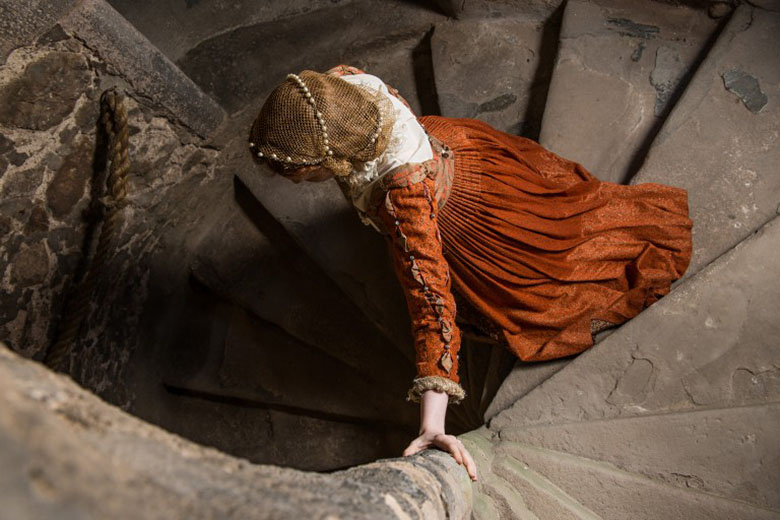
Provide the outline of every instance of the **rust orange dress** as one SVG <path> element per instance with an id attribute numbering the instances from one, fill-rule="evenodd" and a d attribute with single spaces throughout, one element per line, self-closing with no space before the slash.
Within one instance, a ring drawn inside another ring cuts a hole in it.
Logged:
<path id="1" fill-rule="evenodd" d="M 426 116 L 418 119 L 434 142 L 444 143 L 444 150 L 434 147 L 434 159 L 426 163 L 406 165 L 389 173 L 378 184 L 375 208 L 376 219 L 387 236 L 397 275 L 404 288 L 413 325 L 417 357 L 417 377 L 409 396 L 414 400 L 426 389 L 445 390 L 455 402 L 463 397 L 457 373 L 457 353 L 460 343 L 452 288 L 498 328 L 510 351 L 525 361 L 542 361 L 576 354 L 592 346 L 594 331 L 625 322 L 669 292 L 671 283 L 683 275 L 691 259 L 692 247 L 687 191 L 659 184 L 620 185 L 599 180 L 577 163 L 562 158 L 529 139 L 501 132 L 478 120 Z"/>

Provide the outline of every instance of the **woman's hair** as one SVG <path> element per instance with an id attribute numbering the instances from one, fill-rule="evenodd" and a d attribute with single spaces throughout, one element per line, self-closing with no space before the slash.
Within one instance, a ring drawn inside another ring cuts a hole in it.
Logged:
<path id="1" fill-rule="evenodd" d="M 339 176 L 349 175 L 353 168 L 353 163 L 369 161 L 379 156 L 387 146 L 395 119 L 391 101 L 380 92 L 352 84 L 337 77 L 306 70 L 297 75 L 289 74 L 283 83 L 274 89 L 265 102 L 251 128 L 249 139 L 250 149 L 256 161 L 267 161 L 274 171 L 281 173 L 286 169 L 296 169 L 304 166 L 323 165 Z"/>

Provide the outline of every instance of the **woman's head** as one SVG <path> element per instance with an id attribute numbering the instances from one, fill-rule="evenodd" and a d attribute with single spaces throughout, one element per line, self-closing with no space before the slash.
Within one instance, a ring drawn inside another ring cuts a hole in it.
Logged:
<path id="1" fill-rule="evenodd" d="M 351 84 L 339 78 L 306 70 L 299 75 L 291 74 L 269 96 L 252 126 L 249 139 L 251 152 L 257 162 L 266 162 L 275 172 L 283 174 L 312 166 L 323 166 L 337 175 L 349 175 L 354 163 L 372 160 L 381 154 L 387 146 L 393 123 L 392 104 L 384 95 Z"/>

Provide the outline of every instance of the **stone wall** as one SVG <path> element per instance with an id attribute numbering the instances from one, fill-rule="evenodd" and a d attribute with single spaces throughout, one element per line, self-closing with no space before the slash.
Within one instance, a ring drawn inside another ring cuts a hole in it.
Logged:
<path id="1" fill-rule="evenodd" d="M 56 335 L 59 317 L 84 255 L 86 231 L 95 220 L 94 212 L 88 212 L 93 192 L 100 193 L 100 183 L 92 182 L 100 172 L 101 151 L 96 149 L 96 132 L 101 92 L 114 85 L 128 93 L 131 169 L 129 183 L 129 205 L 123 210 L 124 224 L 113 254 L 93 298 L 93 308 L 71 370 L 79 381 L 117 403 L 127 402 L 122 386 L 124 366 L 133 349 L 135 330 L 147 289 L 148 259 L 158 245 L 164 230 L 189 217 L 186 213 L 188 193 L 195 187 L 213 181 L 216 151 L 170 115 L 167 111 L 136 94 L 132 84 L 111 64 L 58 24 L 31 45 L 19 47 L 9 54 L 0 69 L 0 254 L 2 269 L 0 288 L 0 338 L 22 355 L 40 360 Z"/>

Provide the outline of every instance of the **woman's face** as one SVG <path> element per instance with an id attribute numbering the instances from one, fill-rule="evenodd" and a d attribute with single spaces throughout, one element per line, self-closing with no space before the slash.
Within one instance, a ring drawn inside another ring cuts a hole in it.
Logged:
<path id="1" fill-rule="evenodd" d="M 302 181 L 315 182 L 321 182 L 333 178 L 333 172 L 321 165 L 314 165 L 312 166 L 307 166 L 292 170 L 286 170 L 281 175 L 293 182 L 298 183 Z"/>

